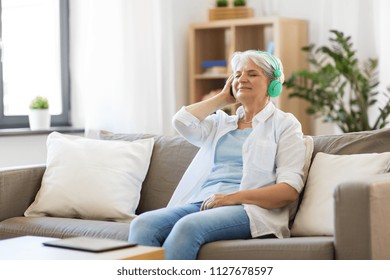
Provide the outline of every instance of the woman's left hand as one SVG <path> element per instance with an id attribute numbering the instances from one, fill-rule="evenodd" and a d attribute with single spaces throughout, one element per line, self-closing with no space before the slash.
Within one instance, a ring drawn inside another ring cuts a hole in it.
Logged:
<path id="1" fill-rule="evenodd" d="M 201 206 L 201 211 L 210 209 L 223 206 L 235 205 L 235 203 L 231 200 L 229 195 L 219 194 L 215 194 L 211 196 L 204 200 Z"/>

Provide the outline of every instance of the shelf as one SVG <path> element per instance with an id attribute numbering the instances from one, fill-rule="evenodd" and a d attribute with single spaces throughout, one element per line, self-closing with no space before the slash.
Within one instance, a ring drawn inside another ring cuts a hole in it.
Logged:
<path id="1" fill-rule="evenodd" d="M 301 48 L 308 45 L 308 29 L 307 22 L 300 19 L 296 19 L 280 17 L 266 17 L 264 18 L 252 18 L 212 21 L 192 24 L 189 31 L 189 82 L 190 102 L 192 103 L 201 101 L 205 95 L 214 90 L 222 89 L 231 72 L 230 61 L 232 54 L 236 51 L 244 51 L 249 49 L 266 50 L 271 44 L 273 45 L 274 55 L 280 58 L 283 64 L 285 77 L 288 78 L 292 72 L 300 69 L 304 69 L 308 67 L 307 61 L 304 53 Z M 306 114 L 306 109 L 308 105 L 305 101 L 298 99 L 289 99 L 289 93 L 285 87 L 281 96 L 273 100 L 281 110 L 293 113 L 301 123 L 305 134 L 311 134 L 311 117 Z M 205 74 L 205 70 L 202 66 L 202 61 L 224 60 L 228 61 L 227 74 Z"/>

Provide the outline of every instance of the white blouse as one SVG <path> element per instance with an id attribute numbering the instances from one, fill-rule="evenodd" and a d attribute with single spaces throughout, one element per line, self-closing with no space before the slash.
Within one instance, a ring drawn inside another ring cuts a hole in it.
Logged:
<path id="1" fill-rule="evenodd" d="M 240 186 L 241 190 L 254 189 L 283 182 L 288 184 L 301 193 L 303 186 L 303 169 L 305 157 L 305 146 L 300 123 L 292 114 L 283 112 L 275 107 L 270 101 L 267 106 L 253 118 L 252 125 L 253 129 L 243 145 L 243 176 Z M 173 118 L 173 126 L 185 139 L 200 149 L 184 174 L 175 191 L 168 205 L 170 207 L 186 204 L 194 194 L 199 192 L 202 184 L 206 179 L 212 168 L 216 144 L 221 137 L 228 132 L 238 127 L 237 121 L 245 114 L 242 107 L 238 108 L 236 115 L 231 116 L 220 110 L 201 121 L 191 114 L 183 107 Z M 288 225 L 291 211 L 296 211 L 296 203 L 281 208 L 273 209 L 265 209 L 256 205 L 246 204 L 244 206 L 250 221 L 251 234 L 253 238 L 269 234 L 273 234 L 279 238 L 289 237 L 290 233 Z"/>

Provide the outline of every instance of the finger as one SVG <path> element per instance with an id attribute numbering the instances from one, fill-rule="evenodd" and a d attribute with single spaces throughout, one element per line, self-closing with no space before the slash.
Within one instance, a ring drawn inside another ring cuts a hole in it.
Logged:
<path id="1" fill-rule="evenodd" d="M 234 78 L 234 76 L 232 73 L 228 78 L 226 84 L 230 86 L 232 86 Z"/>
<path id="2" fill-rule="evenodd" d="M 214 202 L 214 196 L 212 196 L 208 198 L 202 203 L 201 210 L 207 210 L 213 208 Z"/>
<path id="3" fill-rule="evenodd" d="M 206 210 L 205 207 L 206 207 L 205 202 L 204 200 L 201 206 L 200 211 Z"/>
<path id="4" fill-rule="evenodd" d="M 232 74 L 231 77 L 230 75 L 228 79 L 227 79 L 223 89 L 222 92 L 228 93 L 230 94 L 231 87 L 233 86 L 233 80 L 234 78 Z"/>
<path id="5" fill-rule="evenodd" d="M 201 209 L 201 211 L 209 209 L 207 208 L 208 206 L 208 202 L 209 198 L 207 199 L 205 199 L 202 204 L 201 207 L 200 211 Z"/>

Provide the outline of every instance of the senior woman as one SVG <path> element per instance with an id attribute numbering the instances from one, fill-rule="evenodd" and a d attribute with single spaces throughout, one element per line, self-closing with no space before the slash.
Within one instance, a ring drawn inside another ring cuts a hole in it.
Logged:
<path id="1" fill-rule="evenodd" d="M 283 112 L 275 107 L 269 98 L 278 96 L 281 92 L 284 78 L 282 65 L 279 59 L 269 53 L 251 50 L 234 53 L 231 62 L 233 72 L 220 93 L 209 99 L 184 107 L 176 113 L 173 119 L 174 128 L 186 139 L 200 149 L 183 176 L 167 207 L 141 214 L 130 224 L 129 241 L 144 245 L 164 247 L 166 259 L 196 259 L 200 247 L 206 243 L 219 240 L 246 239 L 268 236 L 283 238 L 290 236 L 288 224 L 291 207 L 291 203 L 296 201 L 303 186 L 303 172 L 305 149 L 301 125 L 292 114 Z M 242 103 L 235 115 L 228 115 L 220 109 L 237 102 Z M 234 95 L 230 91 L 232 86 Z"/>

